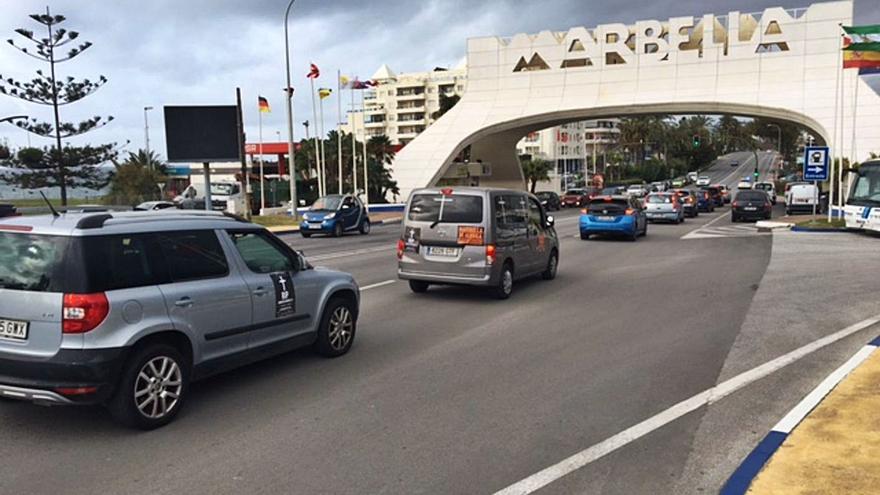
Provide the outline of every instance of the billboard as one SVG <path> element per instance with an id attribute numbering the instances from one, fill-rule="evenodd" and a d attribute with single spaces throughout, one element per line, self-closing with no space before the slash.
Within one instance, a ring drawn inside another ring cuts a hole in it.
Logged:
<path id="1" fill-rule="evenodd" d="M 168 162 L 240 162 L 237 106 L 164 106 L 165 128 Z"/>

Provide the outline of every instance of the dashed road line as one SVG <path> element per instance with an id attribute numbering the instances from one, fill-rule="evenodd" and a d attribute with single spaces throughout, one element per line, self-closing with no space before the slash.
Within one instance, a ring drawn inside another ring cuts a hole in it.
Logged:
<path id="1" fill-rule="evenodd" d="M 397 281 L 398 280 L 388 280 L 368 285 L 360 288 L 361 291 L 364 291 L 381 287 L 396 283 Z"/>

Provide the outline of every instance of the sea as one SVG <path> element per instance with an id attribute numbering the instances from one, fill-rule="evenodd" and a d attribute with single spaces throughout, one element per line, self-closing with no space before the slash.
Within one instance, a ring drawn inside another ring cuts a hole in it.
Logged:
<path id="1" fill-rule="evenodd" d="M 0 201 L 4 200 L 27 199 L 40 199 L 40 190 L 50 199 L 60 199 L 60 188 L 55 187 L 35 189 L 24 189 L 17 186 L 6 183 L 0 180 Z M 68 187 L 68 198 L 75 199 L 96 199 L 104 196 L 109 193 L 109 187 L 98 189 Z M 4 172 L 9 172 L 10 170 L 0 166 L 0 176 Z"/>

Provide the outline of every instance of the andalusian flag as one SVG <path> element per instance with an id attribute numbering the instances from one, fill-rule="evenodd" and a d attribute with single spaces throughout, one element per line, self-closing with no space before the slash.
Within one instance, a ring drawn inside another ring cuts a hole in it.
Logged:
<path id="1" fill-rule="evenodd" d="M 844 37 L 844 68 L 873 69 L 880 68 L 880 25 L 875 25 L 871 26 L 843 27 L 847 36 Z"/>
<path id="2" fill-rule="evenodd" d="M 332 89 L 328 88 L 319 88 L 318 90 L 318 94 L 321 100 L 322 100 L 328 97 L 332 94 Z"/>
<path id="3" fill-rule="evenodd" d="M 271 112 L 270 107 L 268 101 L 265 97 L 259 96 L 258 97 L 258 103 L 259 111 L 263 113 L 269 113 Z"/>
<path id="4" fill-rule="evenodd" d="M 342 89 L 346 89 L 348 88 L 351 81 L 350 78 L 344 75 L 340 75 L 339 80 L 339 87 Z"/>

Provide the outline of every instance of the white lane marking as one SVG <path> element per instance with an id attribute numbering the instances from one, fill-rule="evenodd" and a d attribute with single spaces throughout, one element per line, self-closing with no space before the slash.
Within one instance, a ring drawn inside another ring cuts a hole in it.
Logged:
<path id="1" fill-rule="evenodd" d="M 865 346 L 854 355 L 843 365 L 836 370 L 808 395 L 794 408 L 774 426 L 773 431 L 789 433 L 805 418 L 838 383 L 871 355 L 878 348 L 874 346 Z"/>
<path id="2" fill-rule="evenodd" d="M 396 280 L 387 280 L 382 282 L 376 283 L 359 288 L 361 289 L 359 290 L 364 291 L 384 286 L 396 283 L 398 281 Z"/>
<path id="3" fill-rule="evenodd" d="M 688 236 L 708 227 L 725 218 L 727 216 L 722 214 L 717 217 L 703 225 L 695 229 L 688 232 L 681 237 L 683 239 L 687 238 Z"/>
<path id="4" fill-rule="evenodd" d="M 880 315 L 876 315 L 823 338 L 819 339 L 732 378 L 681 402 L 599 443 L 594 445 L 497 492 L 496 495 L 523 495 L 530 494 L 575 471 L 695 410 L 704 405 L 715 403 L 736 391 L 787 366 L 812 353 L 880 322 Z"/>
<path id="5" fill-rule="evenodd" d="M 742 164 L 741 164 L 730 174 L 719 182 L 723 184 L 730 186 L 729 180 L 733 177 L 739 174 L 742 168 L 746 166 L 750 160 L 754 160 L 754 154 L 752 154 L 744 160 Z"/>
<path id="6" fill-rule="evenodd" d="M 387 246 L 382 246 L 357 250 L 338 252 L 334 252 L 321 255 L 313 256 L 306 255 L 306 258 L 311 261 L 321 261 L 366 254 L 381 252 L 387 252 L 392 255 L 395 251 L 396 247 L 395 245 L 391 245 Z"/>

